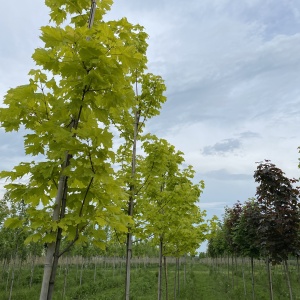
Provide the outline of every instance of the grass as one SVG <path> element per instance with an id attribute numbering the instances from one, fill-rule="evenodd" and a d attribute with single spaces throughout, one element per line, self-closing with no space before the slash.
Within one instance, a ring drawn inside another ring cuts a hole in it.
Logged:
<path id="1" fill-rule="evenodd" d="M 180 288 L 176 290 L 177 300 L 229 300 L 252 299 L 251 273 L 249 264 L 243 266 L 245 282 L 244 284 L 242 268 L 240 264 L 233 268 L 224 262 L 218 265 L 213 265 L 211 261 L 200 260 L 193 263 L 188 262 L 185 268 L 182 262 L 180 269 L 179 276 Z M 124 263 L 108 264 L 97 264 L 96 272 L 94 263 L 75 264 L 61 265 L 58 271 L 53 300 L 124 300 L 125 267 Z M 131 281 L 131 300 L 150 300 L 157 299 L 157 292 L 158 270 L 157 264 L 152 263 L 147 265 L 137 264 L 132 266 Z M 30 287 L 31 274 L 30 265 L 24 264 L 15 268 L 14 281 L 11 299 L 33 300 L 38 299 L 42 280 L 43 266 L 39 265 L 35 267 L 32 279 L 32 286 Z M 255 295 L 257 300 L 270 299 L 265 265 L 262 263 L 255 266 Z M 289 295 L 281 265 L 273 268 L 273 277 L 274 299 L 289 299 Z M 0 273 L 0 299 L 9 299 L 12 274 L 12 269 L 8 270 L 1 268 Z M 300 289 L 296 266 L 290 265 L 291 277 L 294 300 L 300 299 Z M 175 264 L 168 264 L 168 282 L 169 300 L 174 299 L 174 286 Z M 163 280 L 163 299 L 165 299 L 165 284 Z"/>

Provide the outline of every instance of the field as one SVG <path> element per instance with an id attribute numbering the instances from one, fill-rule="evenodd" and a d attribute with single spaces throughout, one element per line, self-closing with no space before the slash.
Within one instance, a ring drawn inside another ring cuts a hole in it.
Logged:
<path id="1" fill-rule="evenodd" d="M 218 300 L 233 299 L 252 299 L 252 285 L 250 264 L 248 260 L 242 263 L 240 259 L 232 265 L 230 261 L 224 259 L 217 262 L 210 259 L 187 259 L 181 258 L 179 269 L 175 272 L 176 268 L 175 259 L 169 259 L 167 267 L 168 278 L 167 282 L 168 288 L 168 299 L 166 295 L 166 282 L 164 276 L 163 285 L 163 299 L 207 300 L 212 299 Z M 77 300 L 120 300 L 124 300 L 125 263 L 123 259 L 115 258 L 102 258 L 84 259 L 80 257 L 74 258 L 64 258 L 60 264 L 55 287 L 54 299 Z M 23 263 L 15 261 L 9 264 L 2 262 L 1 266 L 0 299 L 32 300 L 38 299 L 42 277 L 43 266 L 39 260 L 29 260 Z M 158 265 L 155 259 L 141 258 L 133 260 L 131 280 L 131 300 L 152 300 L 157 298 Z M 270 299 L 265 264 L 261 261 L 255 261 L 255 279 L 254 283 L 255 299 L 259 300 Z M 290 299 L 283 269 L 281 265 L 272 267 L 274 299 Z M 290 261 L 289 266 L 294 299 L 300 299 L 299 276 L 295 261 Z"/>

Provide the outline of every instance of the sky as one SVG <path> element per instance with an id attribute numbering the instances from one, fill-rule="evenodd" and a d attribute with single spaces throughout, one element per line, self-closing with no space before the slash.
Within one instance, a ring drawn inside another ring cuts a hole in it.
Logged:
<path id="1" fill-rule="evenodd" d="M 161 114 L 150 121 L 147 126 L 147 130 L 161 138 L 165 138 L 179 150 L 184 151 L 185 163 L 193 166 L 196 171 L 196 181 L 204 180 L 206 186 L 200 200 L 200 207 L 207 210 L 208 216 L 216 215 L 221 218 L 226 205 L 231 206 L 238 200 L 242 202 L 255 195 L 256 187 L 253 177 L 258 162 L 269 159 L 284 171 L 288 177 L 299 178 L 298 160 L 300 156 L 298 152 L 300 124 L 300 1 L 296 0 L 120 0 L 116 0 L 106 18 L 115 20 L 125 16 L 132 23 L 140 23 L 149 35 L 148 61 L 149 71 L 164 78 L 167 88 L 166 95 L 168 99 L 162 109 Z M 39 39 L 40 27 L 49 23 L 48 10 L 43 1 L 23 0 L 3 1 L 1 6 L 0 19 L 1 30 L 0 35 L 0 105 L 7 90 L 28 82 L 28 72 L 34 65 L 31 56 L 35 48 L 43 46 Z M 0 127 L 0 170 L 10 169 L 21 161 L 29 160 L 24 155 L 22 133 L 6 133 Z M 0 196 L 4 192 L 2 179 L 0 183 Z"/>

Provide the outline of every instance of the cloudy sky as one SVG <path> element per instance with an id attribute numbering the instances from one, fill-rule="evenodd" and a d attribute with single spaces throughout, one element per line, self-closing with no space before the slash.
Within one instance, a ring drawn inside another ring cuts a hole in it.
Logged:
<path id="1" fill-rule="evenodd" d="M 253 173 L 256 168 L 255 162 L 269 159 L 284 171 L 288 177 L 299 177 L 298 156 L 300 117 L 300 1 L 295 0 L 122 0 L 116 0 L 107 18 L 119 18 L 125 16 L 133 23 L 143 25 L 150 37 L 148 54 L 150 71 L 163 77 L 166 81 L 168 102 L 164 105 L 160 116 L 149 122 L 148 130 L 167 140 L 185 153 L 186 163 L 193 165 L 197 172 L 197 180 L 205 179 L 206 187 L 201 199 L 201 207 L 207 210 L 209 215 L 215 214 L 221 218 L 225 205 L 231 205 L 238 200 L 243 201 L 255 195 L 256 184 L 253 179 Z M 8 89 L 28 82 L 27 72 L 34 66 L 31 56 L 35 48 L 42 45 L 39 39 L 39 28 L 48 23 L 48 11 L 42 1 L 24 0 L 2 2 L 0 15 L 0 70 L 1 74 L 0 89 L 0 102 Z M 0 128 L 0 169 L 10 169 L 13 165 L 25 160 L 21 134 L 6 134 Z"/>

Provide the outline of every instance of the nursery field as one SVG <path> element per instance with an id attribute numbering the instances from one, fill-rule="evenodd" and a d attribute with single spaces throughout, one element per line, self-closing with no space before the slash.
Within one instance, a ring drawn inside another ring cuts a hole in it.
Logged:
<path id="1" fill-rule="evenodd" d="M 163 284 L 163 299 L 207 300 L 212 299 L 220 300 L 229 299 L 255 299 L 259 300 L 270 299 L 269 293 L 268 278 L 264 261 L 256 261 L 254 269 L 254 296 L 252 290 L 252 282 L 250 262 L 238 260 L 233 265 L 226 259 L 215 261 L 207 258 L 188 260 L 181 259 L 179 266 L 175 264 L 175 259 L 169 259 L 167 266 L 167 281 L 164 273 Z M 84 300 L 124 300 L 125 265 L 125 260 L 117 258 L 101 258 L 85 259 L 79 257 L 75 258 L 64 258 L 59 266 L 53 299 Z M 42 278 L 43 266 L 39 260 L 22 262 L 15 262 L 9 264 L 2 262 L 1 266 L 0 299 L 16 299 L 29 300 L 38 299 Z M 158 263 L 153 259 L 140 258 L 133 260 L 131 294 L 131 300 L 152 300 L 157 298 Z M 289 291 L 287 285 L 283 267 L 278 265 L 272 267 L 272 276 L 274 299 L 290 299 Z M 299 275 L 295 261 L 289 261 L 290 276 L 293 293 L 293 299 L 300 299 Z"/>

